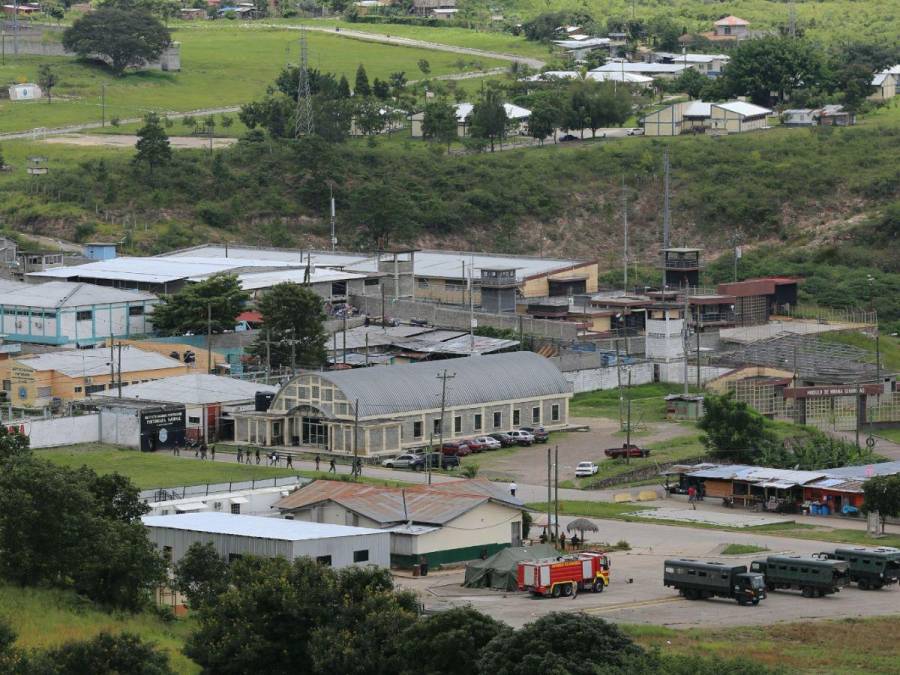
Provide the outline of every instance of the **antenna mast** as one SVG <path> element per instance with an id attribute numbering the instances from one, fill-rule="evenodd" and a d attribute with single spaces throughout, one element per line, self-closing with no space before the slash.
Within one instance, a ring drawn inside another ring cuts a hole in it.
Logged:
<path id="1" fill-rule="evenodd" d="M 336 249 L 337 239 L 335 225 L 336 227 L 335 208 L 335 200 L 333 194 L 333 189 L 330 185 L 330 215 L 331 237 L 331 249 L 333 253 Z"/>
<path id="2" fill-rule="evenodd" d="M 663 225 L 663 248 L 666 249 L 670 247 L 670 168 L 668 148 L 664 148 L 664 202 Z M 666 287 L 666 276 L 665 269 L 663 269 L 662 290 L 664 291 Z"/>
<path id="3" fill-rule="evenodd" d="M 307 35 L 305 27 L 300 27 L 300 61 L 298 79 L 298 92 L 295 113 L 295 137 L 312 135 L 314 131 L 312 106 L 309 79 Z"/>
<path id="4" fill-rule="evenodd" d="M 624 229 L 623 264 L 623 289 L 627 294 L 628 290 L 629 237 L 628 224 L 628 212 L 627 191 L 623 175 L 622 180 L 623 221 Z"/>

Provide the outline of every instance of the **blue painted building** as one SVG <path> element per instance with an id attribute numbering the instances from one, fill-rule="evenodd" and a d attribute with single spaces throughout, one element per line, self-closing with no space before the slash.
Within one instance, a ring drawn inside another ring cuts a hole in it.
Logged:
<path id="1" fill-rule="evenodd" d="M 87 259 L 96 261 L 113 259 L 117 257 L 117 244 L 106 242 L 91 242 L 84 245 L 84 254 Z"/>
<path id="2" fill-rule="evenodd" d="M 110 337 L 119 338 L 132 337 L 152 332 L 151 308 L 158 302 L 157 296 L 146 292 L 125 290 L 83 283 L 51 282 L 40 284 L 26 284 L 15 282 L 4 282 L 0 287 L 0 334 L 6 341 L 58 345 L 72 344 L 87 345 L 104 341 Z"/>

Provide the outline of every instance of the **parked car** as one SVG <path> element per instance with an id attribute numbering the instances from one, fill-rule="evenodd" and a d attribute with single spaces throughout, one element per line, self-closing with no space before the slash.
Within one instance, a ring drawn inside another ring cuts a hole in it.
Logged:
<path id="1" fill-rule="evenodd" d="M 542 426 L 537 426 L 535 427 L 521 427 L 521 430 L 531 433 L 534 436 L 535 442 L 542 443 L 548 442 L 550 433 Z"/>
<path id="2" fill-rule="evenodd" d="M 645 131 L 643 128 L 631 128 L 627 133 L 628 136 L 640 136 L 644 135 Z"/>
<path id="3" fill-rule="evenodd" d="M 444 441 L 442 448 L 442 454 L 463 457 L 471 454 L 471 449 L 465 441 Z"/>
<path id="4" fill-rule="evenodd" d="M 596 475 L 600 469 L 595 463 L 588 461 L 578 463 L 575 472 L 575 477 L 590 477 Z"/>
<path id="5" fill-rule="evenodd" d="M 382 462 L 382 466 L 389 468 L 412 468 L 412 466 L 417 460 L 417 455 L 411 454 L 403 454 L 396 457 L 386 459 Z"/>
<path id="6" fill-rule="evenodd" d="M 480 436 L 473 439 L 474 442 L 480 444 L 483 450 L 495 450 L 501 448 L 501 442 L 498 440 L 490 436 Z M 467 442 L 471 448 L 472 441 Z"/>
<path id="7" fill-rule="evenodd" d="M 465 442 L 468 446 L 472 453 L 480 453 L 488 449 L 483 443 L 478 440 L 478 437 L 473 439 L 467 439 Z"/>
<path id="8" fill-rule="evenodd" d="M 519 446 L 531 446 L 535 441 L 535 437 L 529 432 L 520 429 L 508 432 L 510 437 L 514 439 Z"/>
<path id="9" fill-rule="evenodd" d="M 496 432 L 488 435 L 492 438 L 500 442 L 501 447 L 510 447 L 516 445 L 516 441 L 509 434 L 501 432 Z"/>
<path id="10" fill-rule="evenodd" d="M 433 469 L 452 469 L 458 467 L 460 463 L 459 457 L 452 455 L 445 455 L 441 453 L 434 452 L 429 454 L 423 454 L 417 455 L 417 461 L 410 467 L 414 470 L 419 471 L 427 470 L 429 467 Z"/>
<path id="11" fill-rule="evenodd" d="M 650 455 L 650 449 L 643 449 L 635 445 L 626 446 L 624 443 L 623 446 L 618 448 L 611 448 L 604 450 L 604 454 L 609 458 L 615 459 L 628 457 L 631 458 L 644 458 Z"/>
<path id="12" fill-rule="evenodd" d="M 571 134 L 564 134 L 559 137 L 559 142 L 570 142 L 577 141 L 580 139 L 579 138 Z"/>

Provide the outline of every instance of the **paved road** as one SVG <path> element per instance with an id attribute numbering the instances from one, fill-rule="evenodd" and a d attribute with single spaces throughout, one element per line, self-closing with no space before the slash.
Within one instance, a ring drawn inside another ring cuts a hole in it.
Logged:
<path id="1" fill-rule="evenodd" d="M 48 136 L 54 136 L 73 133 L 91 129 L 101 129 L 104 125 L 100 122 L 87 122 L 68 126 L 52 128 L 35 128 L 24 131 L 0 133 L 0 140 L 31 139 L 38 139 Z M 159 111 L 159 115 L 164 115 L 171 119 L 177 119 L 189 116 L 200 116 L 225 113 L 233 113 L 240 110 L 240 106 L 228 106 L 226 107 L 212 108 L 181 112 L 171 112 Z M 143 121 L 142 117 L 120 119 L 120 124 L 131 124 Z M 108 122 L 106 126 L 110 126 Z"/>
<path id="2" fill-rule="evenodd" d="M 255 24 L 241 24 L 246 28 L 260 28 L 290 30 L 298 31 L 303 29 L 366 41 L 455 53 L 478 57 L 522 63 L 538 71 L 544 67 L 545 61 L 536 58 L 439 43 L 416 39 L 366 32 L 353 29 L 337 28 L 322 26 L 288 26 L 280 24 Z"/>

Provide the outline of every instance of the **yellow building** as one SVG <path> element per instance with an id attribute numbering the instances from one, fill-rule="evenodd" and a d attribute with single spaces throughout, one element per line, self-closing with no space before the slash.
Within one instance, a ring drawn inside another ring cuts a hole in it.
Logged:
<path id="1" fill-rule="evenodd" d="M 189 373 L 188 365 L 157 353 L 144 351 L 125 345 L 121 350 L 121 360 L 118 348 L 114 349 L 112 358 L 108 348 L 62 351 L 16 357 L 0 362 L 0 380 L 7 399 L 17 406 L 26 407 L 40 407 L 49 404 L 54 398 L 66 401 L 81 400 L 93 393 L 115 388 L 119 381 L 124 385 L 139 383 Z"/>
<path id="2" fill-rule="evenodd" d="M 674 136 L 687 133 L 738 133 L 767 128 L 768 124 L 768 117 L 774 114 L 773 110 L 742 101 L 733 101 L 721 103 L 711 103 L 700 101 L 691 101 L 672 104 L 645 116 L 641 121 L 646 136 Z"/>

